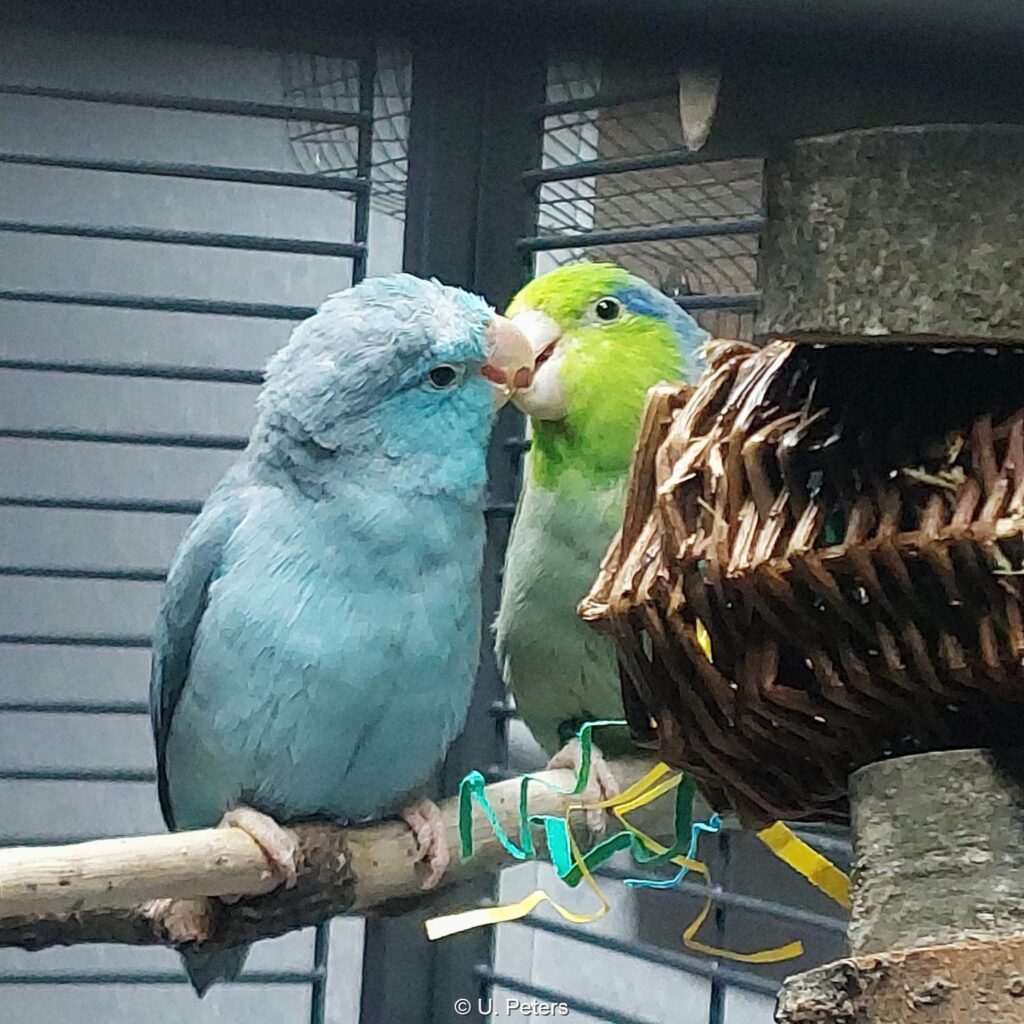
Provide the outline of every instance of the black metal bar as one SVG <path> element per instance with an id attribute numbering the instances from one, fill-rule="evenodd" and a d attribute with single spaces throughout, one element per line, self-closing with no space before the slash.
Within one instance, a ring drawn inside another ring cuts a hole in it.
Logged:
<path id="1" fill-rule="evenodd" d="M 0 232 L 144 242 L 262 252 L 269 252 L 338 257 L 357 259 L 365 258 L 365 245 L 361 244 L 252 235 L 148 228 L 132 226 L 121 227 L 80 224 L 45 224 L 32 222 L 0 220 Z"/>
<path id="2" fill-rule="evenodd" d="M 133 582 L 163 582 L 167 576 L 165 570 L 140 568 L 112 569 L 100 567 L 74 567 L 39 565 L 0 565 L 0 577 L 97 580 Z"/>
<path id="3" fill-rule="evenodd" d="M 709 997 L 708 1015 L 707 1020 L 708 1024 L 725 1024 L 725 999 L 728 988 L 717 978 L 711 981 Z"/>
<path id="4" fill-rule="evenodd" d="M 371 181 L 373 146 L 373 126 L 376 68 L 376 41 L 370 38 L 364 46 L 364 52 L 359 63 L 359 109 L 367 120 L 359 131 L 357 150 L 357 175 L 361 180 Z M 366 244 L 368 240 L 370 212 L 370 191 L 366 190 L 357 197 L 355 204 L 353 238 L 362 248 L 361 254 L 354 260 L 352 271 L 352 283 L 357 283 L 365 277 L 367 266 L 367 251 Z"/>
<path id="5" fill-rule="evenodd" d="M 515 502 L 492 502 L 485 507 L 485 516 L 490 518 L 509 519 L 514 515 L 515 509 Z"/>
<path id="6" fill-rule="evenodd" d="M 38 496 L 0 496 L 0 507 L 97 511 L 138 512 L 179 515 L 197 515 L 203 504 L 197 501 L 123 498 L 101 498 Z"/>
<path id="7" fill-rule="evenodd" d="M 90 985 L 137 984 L 141 985 L 188 984 L 188 979 L 182 971 L 135 972 L 106 972 L 62 971 L 52 973 L 36 972 L 0 973 L 0 985 Z M 316 971 L 265 971 L 247 971 L 237 978 L 224 984 L 235 985 L 262 984 L 306 984 L 319 981 Z"/>
<path id="8" fill-rule="evenodd" d="M 516 244 L 522 250 L 535 252 L 601 245 L 624 244 L 639 242 L 758 234 L 763 224 L 763 217 L 748 218 L 645 227 L 613 229 L 545 236 L 522 237 Z"/>
<path id="9" fill-rule="evenodd" d="M 734 968 L 720 966 L 716 960 L 680 952 L 666 950 L 644 943 L 623 940 L 591 930 L 581 929 L 536 917 L 532 917 L 523 922 L 523 926 L 574 940 L 582 944 L 628 955 L 643 960 L 679 969 L 707 978 L 718 978 L 728 985 L 760 994 L 775 995 L 779 986 L 771 980 Z"/>
<path id="10" fill-rule="evenodd" d="M 548 183 L 621 173 L 641 171 L 710 162 L 707 156 L 681 149 L 615 157 L 607 157 L 581 161 L 559 166 L 533 168 L 524 173 L 523 180 L 528 186 L 535 187 Z"/>
<path id="11" fill-rule="evenodd" d="M 317 311 L 312 307 L 264 303 L 170 297 L 121 295 L 109 293 L 71 293 L 9 289 L 0 291 L 0 300 L 145 310 L 297 321 L 305 319 Z"/>
<path id="12" fill-rule="evenodd" d="M 493 991 L 493 987 L 500 987 L 515 993 L 521 994 L 554 1006 L 564 1005 L 567 1009 L 615 1024 L 658 1024 L 648 1018 L 638 1017 L 589 1000 L 579 999 L 565 992 L 534 984 L 492 970 L 485 965 L 481 964 L 476 967 L 476 976 Z M 503 1007 L 499 1012 L 500 1016 L 504 1016 Z"/>
<path id="13" fill-rule="evenodd" d="M 239 435 L 160 434 L 82 430 L 59 428 L 0 428 L 0 438 L 27 440 L 38 440 L 130 445 L 152 447 L 203 449 L 238 451 L 246 447 L 249 438 Z"/>
<path id="14" fill-rule="evenodd" d="M 647 83 L 636 89 L 623 91 L 599 91 L 590 96 L 543 103 L 529 108 L 528 114 L 532 119 L 545 118 L 597 109 L 605 109 L 630 103 L 648 101 L 667 97 L 672 93 L 673 85 L 666 81 L 661 83 Z"/>
<path id="15" fill-rule="evenodd" d="M 73 701 L 0 701 L 0 713 L 111 715 L 132 715 L 149 713 L 148 703 L 143 701 L 97 701 L 93 702 Z"/>
<path id="16" fill-rule="evenodd" d="M 151 637 L 134 634 L 51 634 L 1 633 L 0 638 L 0 645 L 31 646 L 111 647 L 122 648 L 149 648 L 151 644 Z"/>
<path id="17" fill-rule="evenodd" d="M 403 270 L 421 276 L 433 276 L 450 285 L 473 288 L 472 262 L 475 239 L 475 201 L 473 196 L 479 157 L 480 119 L 485 79 L 475 77 L 482 63 L 478 54 L 460 38 L 452 39 L 449 45 L 438 45 L 434 38 L 419 39 L 413 53 L 407 203 L 403 250 Z M 437 962 L 452 955 L 453 948 L 461 950 L 475 937 L 459 936 L 443 944 L 426 943 L 419 914 L 366 920 L 359 1019 L 362 1024 L 433 1024 L 451 1019 L 451 1002 L 442 1017 L 433 1008 L 438 996 Z M 479 1018 L 469 1018 L 470 1024 L 478 1024 Z"/>
<path id="18" fill-rule="evenodd" d="M 725 890 L 716 884 L 709 890 L 716 903 L 767 915 L 778 919 L 809 926 L 846 935 L 846 926 L 842 920 L 770 900 Z M 597 870 L 596 874 L 621 881 L 628 878 L 651 877 L 640 867 L 629 869 L 606 864 Z M 672 889 L 663 891 L 662 896 L 675 894 L 704 898 L 708 895 L 707 887 L 700 883 L 683 880 Z"/>
<path id="19" fill-rule="evenodd" d="M 314 948 L 314 964 L 311 991 L 310 1024 L 324 1024 L 325 1017 L 327 986 L 327 973 L 330 949 L 330 920 L 316 926 Z"/>
<path id="20" fill-rule="evenodd" d="M 0 356 L 0 370 L 20 370 L 136 378 L 145 378 L 220 383 L 259 384 L 263 383 L 263 372 L 259 370 L 248 370 L 202 366 L 186 366 L 170 364 L 151 364 L 124 362 L 115 363 L 86 361 L 25 359 Z"/>
<path id="21" fill-rule="evenodd" d="M 708 1024 L 725 1024 L 725 1008 L 726 986 L 720 977 L 712 977 L 709 995 Z M 727 917 L 728 903 L 718 900 L 714 903 L 713 916 L 716 933 L 713 943 L 720 944 L 726 941 Z M 731 860 L 731 834 L 727 831 L 719 834 L 718 850 L 720 863 L 718 869 L 727 878 L 731 878 L 730 864 Z"/>
<path id="22" fill-rule="evenodd" d="M 101 90 L 84 90 L 54 87 L 1 83 L 0 94 L 144 108 L 274 119 L 312 121 L 343 126 L 357 126 L 365 123 L 365 116 L 360 112 L 345 112 L 313 107 L 232 100 L 205 99 L 181 96 Z"/>
<path id="23" fill-rule="evenodd" d="M 192 515 L 198 514 L 202 507 L 201 501 L 130 498 L 101 498 L 13 495 L 0 497 L 0 507 L 101 511 L 113 511 Z M 514 512 L 514 503 L 495 503 L 484 508 L 486 519 L 509 520 Z"/>
<path id="24" fill-rule="evenodd" d="M 822 852 L 849 857 L 852 852 L 852 846 L 850 842 L 841 839 L 823 835 L 813 832 L 804 832 L 796 825 L 793 830 L 810 845 Z"/>
<path id="25" fill-rule="evenodd" d="M 0 781 L 81 782 L 150 783 L 156 780 L 155 772 L 148 769 L 140 769 L 40 768 L 38 769 L 0 769 Z"/>
<path id="26" fill-rule="evenodd" d="M 368 185 L 366 181 L 323 174 L 312 174 L 215 165 L 202 165 L 172 162 L 58 157 L 35 154 L 0 152 L 0 164 L 48 167 L 62 169 L 132 174 L 295 188 L 359 194 L 367 191 Z"/>
<path id="27" fill-rule="evenodd" d="M 694 295 L 682 296 L 676 299 L 678 305 L 685 310 L 690 311 L 713 310 L 727 310 L 739 312 L 752 312 L 757 310 L 761 297 L 759 292 L 747 293 Z"/>
<path id="28" fill-rule="evenodd" d="M 519 181 L 519 172 L 540 160 L 541 124 L 524 120 L 521 109 L 543 95 L 543 46 L 527 32 L 477 31 L 459 33 L 454 24 L 446 24 L 418 39 L 414 53 L 407 209 L 403 262 L 405 271 L 477 291 L 500 309 L 524 281 L 524 258 L 515 250 L 515 238 L 533 230 L 530 197 Z M 365 1024 L 450 1024 L 455 1000 L 473 994 L 473 965 L 490 958 L 492 938 L 488 930 L 467 933 L 438 944 L 425 943 L 420 916 L 367 921 L 360 1021 Z M 481 643 L 481 666 L 465 730 L 449 752 L 442 774 L 442 788 L 453 793 L 465 771 L 503 756 L 503 729 L 488 715 L 488 706 L 504 690 L 487 639 Z M 513 506 L 514 482 L 498 440 L 492 451 L 492 500 L 483 573 L 484 620 L 490 622 L 495 610 L 502 551 Z M 470 902 L 496 896 L 492 877 L 470 885 L 459 897 Z M 515 419 L 507 410 L 498 424 L 498 435 L 509 430 Z M 462 1019 L 471 1024 L 482 1024 L 483 1016 L 475 1011 Z"/>

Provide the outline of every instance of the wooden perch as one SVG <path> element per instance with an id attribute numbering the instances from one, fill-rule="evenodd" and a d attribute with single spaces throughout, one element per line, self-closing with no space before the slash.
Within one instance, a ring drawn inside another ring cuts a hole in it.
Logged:
<path id="1" fill-rule="evenodd" d="M 299 877 L 294 889 L 279 887 L 258 844 L 238 828 L 208 829 L 165 835 L 109 839 L 57 847 L 23 847 L 0 850 L 0 945 L 36 950 L 51 946 L 91 942 L 172 945 L 164 927 L 145 914 L 139 905 L 158 898 L 190 899 L 246 893 L 246 899 L 233 904 L 211 902 L 209 930 L 203 948 L 230 946 L 275 936 L 346 913 L 382 913 L 399 901 L 422 896 L 412 833 L 402 821 L 387 821 L 358 829 L 306 824 L 294 828 L 299 840 Z M 440 804 L 454 858 L 441 888 L 490 873 L 515 862 L 500 844 L 479 808 L 474 805 L 473 828 L 476 854 L 466 863 L 459 862 L 458 800 L 454 797 Z M 503 828 L 512 836 L 518 835 L 518 778 L 490 785 L 486 791 Z M 561 814 L 572 801 L 537 783 L 530 786 L 530 814 Z M 651 767 L 650 761 L 629 757 L 609 764 L 623 789 L 640 779 Z M 544 772 L 542 777 L 563 790 L 574 785 L 574 774 L 566 769 Z"/>
<path id="2" fill-rule="evenodd" d="M 1024 855 L 1021 826 L 1024 809 L 1024 754 L 1018 750 L 989 751 L 970 749 L 926 753 L 884 760 L 862 768 L 850 777 L 850 793 L 854 830 L 854 855 L 851 918 L 848 933 L 851 956 L 786 979 L 774 1018 L 780 1024 L 1019 1024 L 1024 1018 Z"/>

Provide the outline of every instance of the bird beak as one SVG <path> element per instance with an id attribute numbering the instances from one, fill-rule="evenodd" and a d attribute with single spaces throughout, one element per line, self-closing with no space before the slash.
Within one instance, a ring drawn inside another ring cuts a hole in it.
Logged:
<path id="1" fill-rule="evenodd" d="M 538 310 L 526 309 L 512 317 L 512 322 L 525 336 L 530 344 L 534 354 L 534 371 L 552 356 L 554 350 L 561 338 L 561 328 L 550 316 Z"/>
<path id="2" fill-rule="evenodd" d="M 539 309 L 524 309 L 512 316 L 512 322 L 526 337 L 531 346 L 534 356 L 533 373 L 531 387 L 519 390 L 511 399 L 520 410 L 535 420 L 562 420 L 567 414 L 568 402 L 561 376 L 561 357 L 562 327 L 551 317 Z"/>
<path id="3" fill-rule="evenodd" d="M 481 370 L 482 375 L 494 385 L 496 392 L 495 397 L 499 407 L 503 406 L 516 390 L 529 387 L 533 378 L 534 352 L 529 342 L 520 329 L 504 316 L 496 315 L 486 329 L 487 359 Z"/>

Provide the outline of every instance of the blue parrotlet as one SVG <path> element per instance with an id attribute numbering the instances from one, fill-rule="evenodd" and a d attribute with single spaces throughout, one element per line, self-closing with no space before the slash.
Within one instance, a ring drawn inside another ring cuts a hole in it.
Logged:
<path id="1" fill-rule="evenodd" d="M 496 409 L 515 387 L 529 384 L 533 353 L 523 335 L 476 295 L 404 274 L 365 281 L 328 298 L 271 360 L 257 403 L 258 418 L 244 454 L 215 488 L 184 538 L 169 571 L 154 636 L 150 699 L 162 812 L 172 830 L 235 824 L 254 837 L 285 884 L 295 884 L 295 837 L 282 823 L 313 816 L 352 823 L 400 812 L 414 832 L 421 859 L 428 863 L 424 888 L 436 885 L 450 861 L 438 808 L 418 794 L 465 723 L 479 652 L 487 445 Z M 212 982 L 239 974 L 247 949 L 202 953 L 198 946 L 185 954 L 186 969 L 200 995 Z M 173 906 L 159 902 L 173 935 Z"/>

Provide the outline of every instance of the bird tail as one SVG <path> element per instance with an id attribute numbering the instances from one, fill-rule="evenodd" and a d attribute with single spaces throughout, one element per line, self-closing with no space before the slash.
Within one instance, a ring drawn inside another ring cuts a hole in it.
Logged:
<path id="1" fill-rule="evenodd" d="M 202 997 L 213 983 L 220 981 L 234 981 L 241 972 L 251 947 L 246 945 L 208 952 L 190 950 L 182 953 L 183 962 L 193 988 L 198 996 Z"/>

